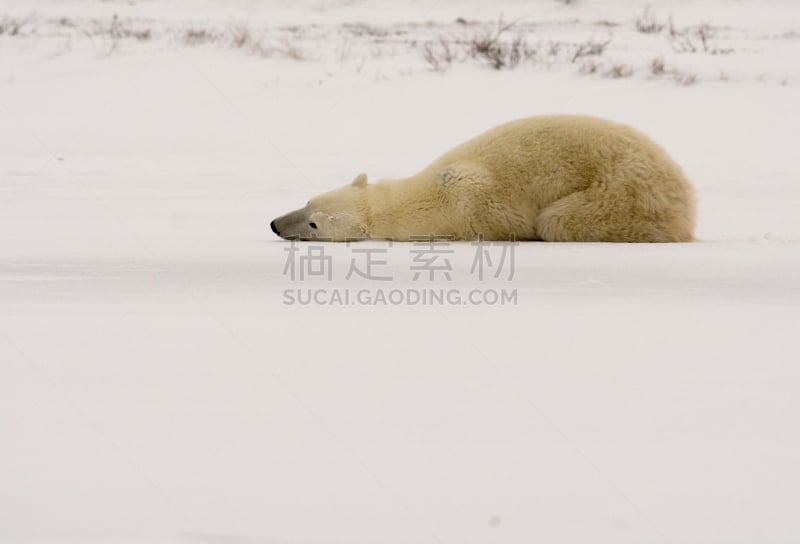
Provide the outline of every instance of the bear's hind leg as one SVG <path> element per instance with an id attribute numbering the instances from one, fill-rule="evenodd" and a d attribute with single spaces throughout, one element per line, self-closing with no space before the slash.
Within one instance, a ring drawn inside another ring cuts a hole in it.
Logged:
<path id="1" fill-rule="evenodd" d="M 595 205 L 591 206 L 587 201 L 585 190 L 569 195 L 558 200 L 541 210 L 535 222 L 535 228 L 537 237 L 545 241 L 561 242 L 576 241 L 599 241 L 605 238 L 605 232 L 598 232 L 597 227 L 602 227 Z"/>
<path id="2" fill-rule="evenodd" d="M 674 233 L 671 225 L 656 214 L 646 212 L 638 207 L 623 195 L 616 195 L 604 185 L 595 185 L 583 191 L 573 193 L 554 202 L 540 212 L 535 222 L 536 236 L 545 241 L 578 242 L 668 242 L 687 241 Z"/>

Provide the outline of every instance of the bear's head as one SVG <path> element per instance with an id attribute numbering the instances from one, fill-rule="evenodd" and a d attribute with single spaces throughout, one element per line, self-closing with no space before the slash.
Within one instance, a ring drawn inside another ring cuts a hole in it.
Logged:
<path id="1" fill-rule="evenodd" d="M 352 183 L 346 186 L 314 197 L 302 208 L 288 213 L 273 220 L 270 225 L 272 231 L 282 238 L 300 240 L 343 241 L 368 238 L 368 229 L 366 221 L 366 194 L 367 178 L 365 174 L 359 174 Z"/>

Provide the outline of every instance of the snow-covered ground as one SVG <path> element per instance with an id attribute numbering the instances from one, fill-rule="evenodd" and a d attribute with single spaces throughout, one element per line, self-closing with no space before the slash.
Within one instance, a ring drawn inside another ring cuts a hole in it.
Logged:
<path id="1" fill-rule="evenodd" d="M 797 491 L 800 485 L 800 349 L 795 335 L 800 318 L 800 155 L 797 151 L 800 9 L 794 1 L 670 1 L 650 8 L 638 1 L 366 2 L 335 0 L 279 2 L 5 0 L 0 6 L 0 542 L 374 543 L 788 543 L 800 540 Z M 528 244 L 487 248 L 496 267 L 503 248 L 516 256 L 501 276 L 478 278 L 472 268 L 478 247 L 449 243 L 450 278 L 413 279 L 414 244 L 298 245 L 296 255 L 269 231 L 268 221 L 366 170 L 371 179 L 410 174 L 455 144 L 509 118 L 556 112 L 593 114 L 636 125 L 666 147 L 696 184 L 699 200 L 698 243 L 672 245 Z M 380 304 L 380 294 L 395 289 L 406 297 L 430 288 L 488 297 L 505 289 L 517 298 L 506 304 Z M 496 69 L 470 45 L 511 22 L 498 39 L 499 58 L 508 60 L 515 38 L 523 55 L 516 67 Z M 319 248 L 331 259 L 332 277 L 291 278 L 287 259 L 302 268 Z M 358 249 L 373 248 L 389 283 L 347 275 L 352 262 L 364 263 Z M 286 304 L 311 289 L 323 304 Z M 582 46 L 607 43 L 601 53 L 575 56 Z M 335 304 L 343 292 L 366 294 L 352 304 Z"/>

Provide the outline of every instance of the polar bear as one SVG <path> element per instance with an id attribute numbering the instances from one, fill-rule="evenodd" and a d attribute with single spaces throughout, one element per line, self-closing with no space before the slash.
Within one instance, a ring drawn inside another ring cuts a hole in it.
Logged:
<path id="1" fill-rule="evenodd" d="M 692 240 L 695 217 L 694 191 L 680 168 L 660 146 L 633 128 L 598 118 L 573 115 L 553 115 L 521 119 L 498 126 L 450 150 L 414 176 L 368 184 L 366 174 L 359 175 L 350 185 L 312 198 L 305 207 L 274 219 L 270 228 L 285 239 L 343 241 L 369 238 L 405 241 L 431 236 L 441 236 L 459 240 L 528 240 L 588 242 L 683 242 Z"/>

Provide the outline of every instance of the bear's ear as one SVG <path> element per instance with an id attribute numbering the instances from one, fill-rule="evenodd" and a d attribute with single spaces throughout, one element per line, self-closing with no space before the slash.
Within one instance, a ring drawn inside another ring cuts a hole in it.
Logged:
<path id="1" fill-rule="evenodd" d="M 352 181 L 351 185 L 355 187 L 364 187 L 368 184 L 367 176 L 365 173 L 361 173 Z"/>

